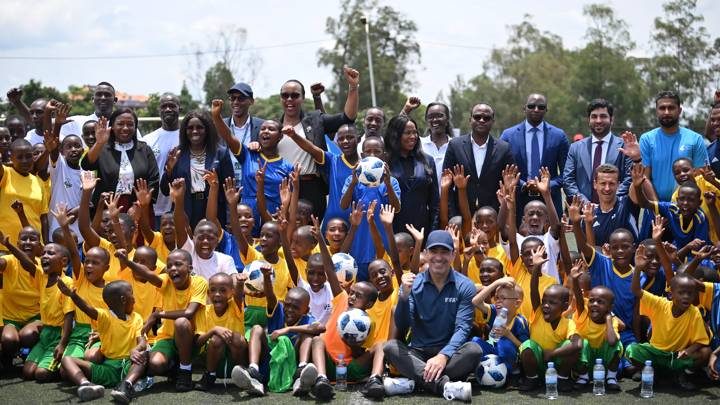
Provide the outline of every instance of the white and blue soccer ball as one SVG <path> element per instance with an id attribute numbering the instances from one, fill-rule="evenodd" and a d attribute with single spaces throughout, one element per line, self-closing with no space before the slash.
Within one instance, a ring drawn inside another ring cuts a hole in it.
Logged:
<path id="1" fill-rule="evenodd" d="M 334 267 L 336 273 L 338 278 L 341 283 L 349 283 L 355 281 L 358 270 L 358 266 L 354 258 L 349 254 L 340 252 L 332 255 L 332 260 Z"/>
<path id="2" fill-rule="evenodd" d="M 478 365 L 475 373 L 476 379 L 481 386 L 491 388 L 499 388 L 503 387 L 506 381 L 508 371 L 506 366 L 498 356 L 494 354 L 487 354 L 482 357 Z"/>
<path id="3" fill-rule="evenodd" d="M 353 308 L 341 314 L 338 318 L 337 325 L 338 333 L 344 341 L 350 344 L 361 344 L 367 339 L 371 326 L 371 320 L 368 314 L 362 310 L 357 308 Z"/>
<path id="4" fill-rule="evenodd" d="M 264 292 L 263 272 L 262 272 L 261 268 L 267 266 L 271 266 L 268 262 L 261 260 L 255 260 L 245 267 L 244 272 L 248 273 L 248 278 L 245 283 L 247 289 L 252 292 Z M 271 280 L 275 281 L 274 280 L 274 270 L 271 274 Z"/>
<path id="5" fill-rule="evenodd" d="M 372 157 L 366 157 L 360 160 L 357 169 L 357 173 L 359 182 L 369 187 L 376 187 L 380 185 L 382 181 L 384 172 L 384 163 L 380 158 Z"/>

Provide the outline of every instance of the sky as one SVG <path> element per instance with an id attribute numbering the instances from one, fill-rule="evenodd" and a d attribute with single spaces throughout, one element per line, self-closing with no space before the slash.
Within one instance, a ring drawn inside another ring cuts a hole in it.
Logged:
<path id="1" fill-rule="evenodd" d="M 308 84 L 319 81 L 328 85 L 333 81 L 329 69 L 317 66 L 317 52 L 320 47 L 332 47 L 333 41 L 325 31 L 326 18 L 340 15 L 341 0 L 316 0 L 293 2 L 271 0 L 257 1 L 145 1 L 101 2 L 85 0 L 3 0 L 0 21 L 3 31 L 0 41 L 0 93 L 4 99 L 5 90 L 34 79 L 64 91 L 70 85 L 96 84 L 101 81 L 110 81 L 120 91 L 132 94 L 144 94 L 169 91 L 178 93 L 185 79 L 195 98 L 201 98 L 201 84 L 191 56 L 158 56 L 147 58 L 138 56 L 188 53 L 195 49 L 212 50 L 220 32 L 230 32 L 232 26 L 246 29 L 245 47 L 250 49 L 241 55 L 236 80 L 250 81 L 256 97 L 266 97 L 277 93 L 281 84 L 291 77 Z M 412 92 L 427 103 L 446 93 L 458 75 L 468 79 L 480 73 L 491 48 L 503 46 L 507 42 L 508 26 L 522 21 L 523 15 L 528 13 L 539 28 L 559 35 L 567 48 L 583 46 L 587 20 L 582 14 L 583 5 L 593 1 L 560 0 L 547 2 L 525 0 L 501 1 L 457 0 L 438 2 L 403 0 L 379 0 L 381 4 L 388 4 L 416 22 L 418 29 L 416 37 L 421 47 L 422 58 L 413 75 L 415 85 Z M 661 0 L 608 1 L 618 16 L 628 22 L 632 38 L 638 44 L 635 54 L 640 56 L 649 54 L 648 42 L 655 17 L 663 14 Z M 711 24 L 720 20 L 720 1 L 698 0 L 698 9 L 705 18 L 705 25 L 713 39 L 720 36 L 720 24 Z M 28 57 L 63 57 L 75 59 L 11 59 Z M 361 72 L 361 80 L 369 80 L 366 72 Z M 211 56 L 202 61 L 208 68 Z M 96 8 L 100 3 L 109 7 Z"/>

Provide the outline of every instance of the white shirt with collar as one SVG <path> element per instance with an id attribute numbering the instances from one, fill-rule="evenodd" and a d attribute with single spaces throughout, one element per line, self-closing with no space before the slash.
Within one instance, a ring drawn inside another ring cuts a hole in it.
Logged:
<path id="1" fill-rule="evenodd" d="M 423 152 L 432 158 L 435 164 L 438 184 L 439 186 L 441 182 L 442 171 L 444 159 L 449 143 L 449 138 L 448 141 L 438 148 L 436 144 L 432 140 L 430 135 L 420 138 L 421 145 Z"/>
<path id="2" fill-rule="evenodd" d="M 612 134 L 608 133 L 602 140 L 601 153 L 601 157 L 600 164 L 605 164 L 609 147 L 609 142 L 611 138 Z M 600 139 L 593 135 L 591 137 L 592 139 L 591 154 L 590 156 L 591 160 L 591 164 L 593 162 L 597 146 Z"/>
<path id="3" fill-rule="evenodd" d="M 531 158 L 532 156 L 532 145 L 533 133 L 530 131 L 533 127 L 526 119 L 525 124 L 525 144 L 527 160 L 527 168 L 529 173 L 532 166 Z M 542 163 L 543 150 L 544 142 L 544 120 L 536 128 L 538 129 L 537 133 L 538 137 L 539 149 L 540 154 L 539 158 Z"/>
<path id="4" fill-rule="evenodd" d="M 476 171 L 478 179 L 481 175 L 482 169 L 487 152 L 487 141 L 482 145 L 477 144 L 471 134 L 470 136 L 475 164 Z"/>

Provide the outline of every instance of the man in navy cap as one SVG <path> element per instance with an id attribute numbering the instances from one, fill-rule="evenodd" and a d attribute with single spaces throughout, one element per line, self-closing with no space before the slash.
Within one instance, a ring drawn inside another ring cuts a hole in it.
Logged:
<path id="1" fill-rule="evenodd" d="M 419 274 L 407 273 L 403 276 L 394 317 L 399 336 L 404 336 L 409 327 L 413 332 L 409 346 L 399 340 L 389 340 L 384 347 L 385 359 L 403 375 L 423 387 L 425 391 L 443 395 L 447 399 L 470 401 L 472 392 L 470 384 L 464 380 L 473 372 L 483 354 L 481 347 L 475 343 L 468 342 L 473 321 L 474 309 L 472 303 L 476 290 L 473 281 L 451 268 L 456 253 L 450 233 L 441 229 L 430 233 L 427 242 L 428 270 Z"/>
<path id="2" fill-rule="evenodd" d="M 232 116 L 224 119 L 234 137 L 236 137 L 244 146 L 254 150 L 260 145 L 257 145 L 260 128 L 265 119 L 251 116 L 250 111 L 250 106 L 254 104 L 253 92 L 251 87 L 248 83 L 239 82 L 227 91 L 232 111 Z M 241 166 L 235 157 L 231 156 L 237 184 L 241 183 Z M 255 146 L 250 144 L 255 142 Z M 222 140 L 219 141 L 224 144 Z"/>

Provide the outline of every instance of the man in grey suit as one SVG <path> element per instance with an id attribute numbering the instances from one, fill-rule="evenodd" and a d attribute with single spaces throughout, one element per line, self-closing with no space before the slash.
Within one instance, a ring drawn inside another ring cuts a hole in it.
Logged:
<path id="1" fill-rule="evenodd" d="M 563 187 L 569 202 L 576 194 L 585 202 L 590 201 L 598 205 L 599 200 L 593 184 L 595 171 L 601 164 L 612 164 L 618 168 L 620 185 L 617 190 L 617 196 L 624 196 L 628 194 L 631 181 L 630 173 L 632 164 L 631 160 L 622 153 L 618 152 L 618 148 L 623 147 L 623 140 L 610 132 L 613 122 L 613 106 L 605 99 L 594 99 L 588 104 L 587 113 L 591 136 L 570 145 L 568 154 L 563 173 Z"/>

